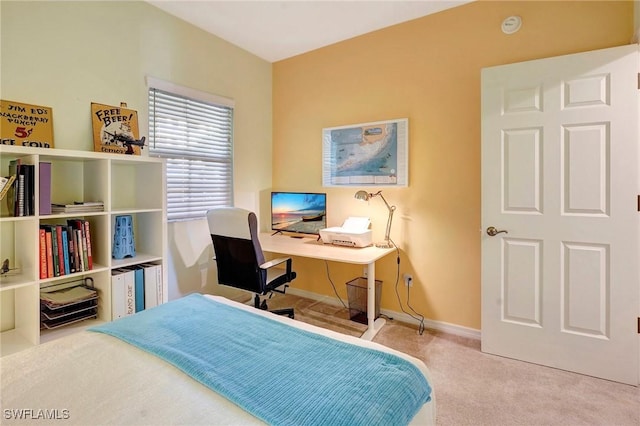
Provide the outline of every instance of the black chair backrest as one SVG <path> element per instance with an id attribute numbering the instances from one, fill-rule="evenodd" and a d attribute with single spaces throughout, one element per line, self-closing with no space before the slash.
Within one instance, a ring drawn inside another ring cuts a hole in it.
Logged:
<path id="1" fill-rule="evenodd" d="M 258 293 L 263 293 L 266 283 L 267 273 L 258 266 L 264 263 L 264 256 L 259 242 L 257 228 L 257 218 L 254 212 L 238 208 L 220 208 L 207 211 L 208 224 L 214 248 L 218 273 L 218 280 L 219 284 L 230 286 Z"/>

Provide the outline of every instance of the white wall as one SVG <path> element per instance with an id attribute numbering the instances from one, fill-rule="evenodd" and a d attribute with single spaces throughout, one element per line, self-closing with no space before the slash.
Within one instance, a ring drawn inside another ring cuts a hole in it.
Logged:
<path id="1" fill-rule="evenodd" d="M 1 1 L 0 6 L 0 28 L 2 61 L 0 67 L 0 98 L 52 107 L 54 120 L 54 143 L 56 148 L 93 151 L 90 114 L 91 101 L 115 106 L 127 101 L 128 107 L 138 111 L 141 135 L 147 134 L 147 88 L 144 80 L 147 75 L 235 100 L 234 149 L 235 182 L 234 190 L 238 205 L 259 210 L 260 203 L 257 195 L 271 188 L 272 119 L 271 106 L 271 64 L 141 1 L 129 2 L 13 2 Z M 191 249 L 176 245 L 176 231 L 200 236 L 208 232 L 203 220 L 169 227 L 169 253 L 173 268 L 169 270 L 169 295 L 170 299 L 195 291 L 216 292 L 209 253 L 193 254 Z"/>

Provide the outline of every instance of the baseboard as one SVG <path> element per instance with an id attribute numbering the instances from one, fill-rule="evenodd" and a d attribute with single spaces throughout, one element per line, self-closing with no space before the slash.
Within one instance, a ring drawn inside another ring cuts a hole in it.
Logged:
<path id="1" fill-rule="evenodd" d="M 463 337 L 479 340 L 481 339 L 481 331 L 479 330 L 457 325 L 439 321 L 430 320 L 425 318 L 424 323 L 424 327 L 429 329 Z M 319 301 L 330 305 L 342 307 L 342 303 L 335 297 L 323 295 L 291 287 L 288 287 L 287 292 L 293 295 Z M 397 312 L 384 309 L 381 309 L 381 314 L 407 324 L 414 324 L 418 325 L 419 321 L 410 315 L 402 312 Z"/>

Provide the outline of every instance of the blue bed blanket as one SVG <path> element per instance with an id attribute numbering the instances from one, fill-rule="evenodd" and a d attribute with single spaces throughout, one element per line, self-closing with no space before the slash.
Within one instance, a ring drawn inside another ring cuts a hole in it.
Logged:
<path id="1" fill-rule="evenodd" d="M 265 422 L 275 425 L 406 425 L 430 398 L 431 389 L 424 376 L 416 366 L 395 355 L 334 340 L 324 336 L 295 328 L 263 316 L 224 304 L 198 294 L 192 295 L 89 329 L 116 337 L 165 360 L 195 379 Z"/>

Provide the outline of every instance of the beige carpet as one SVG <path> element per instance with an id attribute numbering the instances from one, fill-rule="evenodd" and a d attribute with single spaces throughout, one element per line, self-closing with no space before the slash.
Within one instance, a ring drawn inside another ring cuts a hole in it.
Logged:
<path id="1" fill-rule="evenodd" d="M 436 397 L 437 425 L 601 425 L 640 426 L 640 388 L 635 387 L 482 353 L 479 341 L 427 330 L 420 336 L 415 325 L 408 325 L 394 321 L 388 321 L 373 340 L 379 343 L 414 356 L 424 361 L 430 369 Z M 295 309 L 296 319 L 347 334 L 356 335 L 361 334 L 365 327 L 348 319 L 348 310 L 290 295 L 276 295 L 270 304 L 270 308 L 289 306 Z"/>

